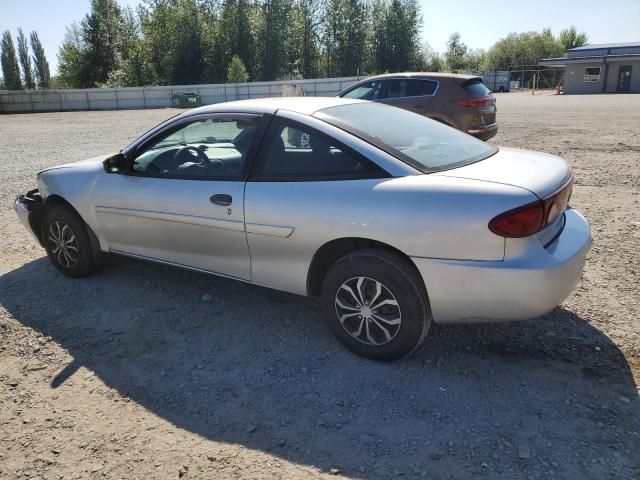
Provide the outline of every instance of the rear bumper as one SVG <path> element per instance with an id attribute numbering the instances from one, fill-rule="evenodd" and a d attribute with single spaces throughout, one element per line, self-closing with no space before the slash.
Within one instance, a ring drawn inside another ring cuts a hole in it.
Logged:
<path id="1" fill-rule="evenodd" d="M 481 140 L 485 141 L 495 136 L 498 132 L 498 127 L 497 123 L 493 123 L 493 124 L 476 127 L 469 129 L 465 132 Z"/>
<path id="2" fill-rule="evenodd" d="M 592 242 L 589 226 L 583 216 L 573 209 L 565 211 L 566 221 L 563 231 L 553 243 L 546 248 L 539 244 L 520 257 L 498 262 L 444 260 L 419 258 L 412 258 L 423 277 L 428 294 L 434 321 L 438 323 L 456 323 L 519 320 L 533 318 L 546 314 L 562 302 L 573 290 L 580 279 L 586 256 Z"/>
<path id="3" fill-rule="evenodd" d="M 42 210 L 42 200 L 37 189 L 35 189 L 28 192 L 24 195 L 18 195 L 14 202 L 14 209 L 20 221 L 23 225 L 33 236 L 38 243 L 41 243 L 39 236 L 36 230 L 38 225 Z"/>

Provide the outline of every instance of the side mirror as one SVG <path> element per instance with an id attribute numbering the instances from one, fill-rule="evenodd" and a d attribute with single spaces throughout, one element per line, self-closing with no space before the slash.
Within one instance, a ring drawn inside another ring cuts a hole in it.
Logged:
<path id="1" fill-rule="evenodd" d="M 108 173 L 116 173 L 123 172 L 126 168 L 127 162 L 125 157 L 122 153 L 118 153 L 110 157 L 109 157 L 103 161 L 104 170 Z"/>

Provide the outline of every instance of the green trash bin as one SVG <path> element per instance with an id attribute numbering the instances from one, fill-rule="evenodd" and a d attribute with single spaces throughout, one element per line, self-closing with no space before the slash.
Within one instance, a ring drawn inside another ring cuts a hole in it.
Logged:
<path id="1" fill-rule="evenodd" d="M 182 108 L 191 108 L 201 106 L 201 96 L 195 93 L 181 92 L 174 95 L 174 99 L 176 99 L 179 107 Z"/>

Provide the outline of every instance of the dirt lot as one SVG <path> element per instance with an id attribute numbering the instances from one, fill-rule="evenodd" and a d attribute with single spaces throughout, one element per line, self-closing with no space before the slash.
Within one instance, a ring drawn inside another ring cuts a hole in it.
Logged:
<path id="1" fill-rule="evenodd" d="M 637 384 L 640 372 L 640 95 L 572 96 L 505 94 L 498 96 L 500 131 L 494 144 L 535 149 L 563 156 L 575 169 L 577 184 L 572 202 L 591 222 L 595 242 L 581 284 L 562 306 L 542 319 L 512 324 L 438 327 L 413 358 L 391 364 L 372 363 L 343 351 L 322 323 L 316 304 L 306 299 L 216 278 L 115 257 L 101 273 L 82 281 L 61 277 L 6 207 L 16 192 L 33 186 L 35 172 L 44 167 L 112 151 L 175 112 L 168 110 L 71 113 L 0 116 L 0 202 L 0 478 L 138 478 L 295 479 L 340 476 L 363 479 L 413 478 L 467 479 L 479 476 L 495 479 L 640 479 L 640 403 Z"/>

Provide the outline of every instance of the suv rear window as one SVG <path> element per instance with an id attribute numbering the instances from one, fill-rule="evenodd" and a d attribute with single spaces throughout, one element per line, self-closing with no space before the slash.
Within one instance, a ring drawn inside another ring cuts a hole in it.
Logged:
<path id="1" fill-rule="evenodd" d="M 466 82 L 462 85 L 466 92 L 470 94 L 474 98 L 479 98 L 489 96 L 491 92 L 482 82 L 482 80 L 478 79 L 474 79 Z"/>

